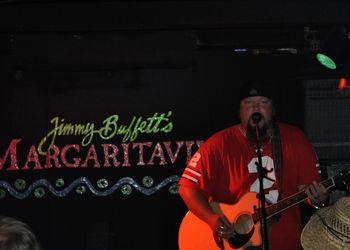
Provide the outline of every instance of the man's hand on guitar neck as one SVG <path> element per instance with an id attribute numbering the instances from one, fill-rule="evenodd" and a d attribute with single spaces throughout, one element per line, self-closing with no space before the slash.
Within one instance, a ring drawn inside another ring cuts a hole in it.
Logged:
<path id="1" fill-rule="evenodd" d="M 305 192 L 308 196 L 308 198 L 306 201 L 307 204 L 311 205 L 316 206 L 324 202 L 327 198 L 329 194 L 329 191 L 321 184 L 314 181 L 309 185 L 303 185 L 299 186 L 299 190 L 305 190 Z"/>
<path id="2" fill-rule="evenodd" d="M 223 239 L 226 239 L 234 236 L 235 232 L 234 227 L 224 215 L 220 215 L 216 214 L 217 215 L 213 215 L 210 221 L 210 227 L 212 228 L 213 232 L 213 236 L 216 243 L 218 247 L 222 250 L 224 250 L 224 246 Z"/>

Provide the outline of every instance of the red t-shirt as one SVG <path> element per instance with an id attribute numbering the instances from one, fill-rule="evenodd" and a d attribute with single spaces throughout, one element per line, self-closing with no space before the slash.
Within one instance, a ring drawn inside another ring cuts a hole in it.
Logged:
<path id="1" fill-rule="evenodd" d="M 236 125 L 218 132 L 209 138 L 198 150 L 194 155 L 188 164 L 179 182 L 179 185 L 190 187 L 201 190 L 208 198 L 211 201 L 221 202 L 231 204 L 238 202 L 241 197 L 248 192 L 259 192 L 259 187 L 258 174 L 256 168 L 257 157 L 255 144 L 248 141 L 239 129 L 240 125 Z M 264 179 L 264 187 L 267 201 L 271 203 L 276 203 L 279 197 L 287 197 L 298 192 L 298 186 L 304 184 L 308 184 L 315 180 L 318 181 L 320 178 L 316 166 L 316 155 L 310 143 L 300 129 L 283 123 L 279 123 L 280 135 L 282 146 L 283 163 L 282 172 L 282 188 L 282 196 L 279 191 L 275 170 L 268 174 L 269 180 Z M 301 219 L 299 206 L 295 206 L 282 212 L 282 214 L 277 224 L 274 225 L 269 233 L 269 246 L 271 250 L 289 249 L 292 250 L 300 249 Z M 272 147 L 271 142 L 262 145 L 262 162 L 264 167 L 274 170 L 273 162 Z"/>

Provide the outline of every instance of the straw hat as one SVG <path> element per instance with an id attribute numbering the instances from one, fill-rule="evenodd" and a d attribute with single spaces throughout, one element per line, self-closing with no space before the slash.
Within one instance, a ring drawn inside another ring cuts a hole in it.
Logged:
<path id="1" fill-rule="evenodd" d="M 350 250 L 350 197 L 343 197 L 338 199 L 334 205 L 320 209 L 311 217 L 309 221 L 304 228 L 301 235 L 301 243 L 304 249 L 305 250 L 339 250 L 337 249 L 346 250 Z"/>

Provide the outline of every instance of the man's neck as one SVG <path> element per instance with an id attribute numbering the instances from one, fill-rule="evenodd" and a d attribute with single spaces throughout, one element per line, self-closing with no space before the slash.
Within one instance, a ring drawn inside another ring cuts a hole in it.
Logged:
<path id="1" fill-rule="evenodd" d="M 255 127 L 252 127 L 248 126 L 248 128 L 243 128 L 245 127 L 241 126 L 240 125 L 242 134 L 251 142 L 254 143 L 256 142 L 256 132 Z M 272 136 L 272 127 L 266 128 L 262 127 L 264 128 L 259 128 L 259 132 L 260 140 L 262 143 L 266 143 L 269 142 Z"/>

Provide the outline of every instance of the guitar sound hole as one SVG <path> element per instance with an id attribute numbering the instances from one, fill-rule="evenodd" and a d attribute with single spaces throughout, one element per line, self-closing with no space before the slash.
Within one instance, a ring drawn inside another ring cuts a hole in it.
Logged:
<path id="1" fill-rule="evenodd" d="M 249 233 L 253 229 L 254 225 L 253 219 L 252 218 L 250 214 L 243 214 L 239 216 L 235 222 L 234 227 L 235 227 L 235 231 L 239 234 L 243 235 Z"/>
<path id="2" fill-rule="evenodd" d="M 235 236 L 228 239 L 229 245 L 234 249 L 240 248 L 246 244 L 249 241 L 253 234 L 255 229 L 253 220 L 250 214 L 243 214 L 239 216 L 235 222 L 234 226 L 235 228 L 236 234 Z"/>

